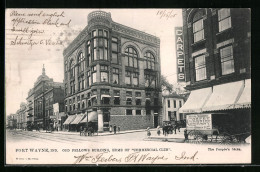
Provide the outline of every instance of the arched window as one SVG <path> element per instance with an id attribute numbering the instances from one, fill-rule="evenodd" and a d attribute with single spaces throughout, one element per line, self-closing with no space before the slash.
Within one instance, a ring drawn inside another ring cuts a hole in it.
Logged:
<path id="1" fill-rule="evenodd" d="M 155 68 L 155 59 L 154 55 L 150 52 L 146 52 L 144 56 L 146 61 L 145 64 L 145 69 L 150 69 L 154 70 Z"/>
<path id="2" fill-rule="evenodd" d="M 75 77 L 75 61 L 72 59 L 70 62 L 70 76 L 71 78 Z"/>
<path id="3" fill-rule="evenodd" d="M 78 71 L 79 73 L 84 71 L 84 58 L 85 58 L 83 53 L 81 52 L 78 56 Z"/>
<path id="4" fill-rule="evenodd" d="M 204 33 L 203 18 L 203 11 L 201 10 L 197 12 L 196 12 L 194 16 L 192 21 L 193 25 L 193 29 L 194 43 L 199 41 L 203 39 L 204 39 Z"/>
<path id="5" fill-rule="evenodd" d="M 133 68 L 138 68 L 138 57 L 137 53 L 135 49 L 131 47 L 129 47 L 125 49 L 126 63 L 125 62 L 126 66 L 135 67 Z"/>

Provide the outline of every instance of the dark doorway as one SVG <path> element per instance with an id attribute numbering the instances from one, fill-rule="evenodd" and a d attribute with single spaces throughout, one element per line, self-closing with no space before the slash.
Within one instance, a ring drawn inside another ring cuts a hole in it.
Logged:
<path id="1" fill-rule="evenodd" d="M 158 125 L 158 116 L 154 116 L 154 127 L 155 129 Z"/>

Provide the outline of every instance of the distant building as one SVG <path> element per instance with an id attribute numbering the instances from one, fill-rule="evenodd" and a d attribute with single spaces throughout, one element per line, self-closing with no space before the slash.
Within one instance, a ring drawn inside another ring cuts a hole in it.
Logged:
<path id="1" fill-rule="evenodd" d="M 160 77 L 161 73 L 160 60 L 160 39 L 157 37 L 115 22 L 111 19 L 111 14 L 101 11 L 93 11 L 88 16 L 88 24 L 69 46 L 63 52 L 64 57 L 65 95 L 65 110 L 69 117 L 67 121 L 65 121 L 65 125 L 70 126 L 74 129 L 78 129 L 82 121 L 88 121 L 84 119 L 88 113 L 90 119 L 99 121 L 95 125 L 100 132 L 108 129 L 110 125 L 116 125 L 121 127 L 121 130 L 142 129 L 149 127 L 155 127 L 162 122 L 161 109 L 161 85 Z"/>
<path id="2" fill-rule="evenodd" d="M 26 112 L 27 110 L 26 103 L 22 102 L 20 105 L 20 109 L 18 109 L 16 113 L 17 115 L 17 128 L 20 129 L 26 129 L 27 127 L 27 112 Z"/>
<path id="3" fill-rule="evenodd" d="M 179 113 L 179 109 L 181 108 L 184 103 L 184 97 L 181 96 L 174 93 L 167 95 L 163 95 L 163 100 L 162 98 L 163 104 L 163 113 L 162 111 L 163 117 L 163 121 L 180 121 L 185 119 L 185 115 L 181 113 Z"/>
<path id="4" fill-rule="evenodd" d="M 195 113 L 220 113 L 229 114 L 224 117 L 230 117 L 232 122 L 241 128 L 248 127 L 247 125 L 250 124 L 251 106 L 251 13 L 250 9 L 216 8 L 189 8 L 183 10 L 183 23 L 184 45 L 185 61 L 186 89 L 191 91 L 189 98 L 179 112 L 188 114 Z M 223 120 L 223 122 L 228 122 L 228 120 Z M 230 123 L 226 125 L 231 126 Z"/>
<path id="5" fill-rule="evenodd" d="M 50 116 L 54 115 L 53 114 L 53 104 L 58 103 L 63 104 L 64 100 L 64 87 L 63 83 L 55 82 L 45 74 L 45 68 L 43 67 L 42 71 L 42 75 L 39 76 L 34 84 L 33 93 L 33 103 L 30 103 L 34 105 L 33 109 L 34 117 L 33 116 L 34 121 L 34 125 L 39 127 L 40 128 L 47 129 L 53 125 Z M 28 97 L 27 100 L 29 105 L 32 98 Z"/>

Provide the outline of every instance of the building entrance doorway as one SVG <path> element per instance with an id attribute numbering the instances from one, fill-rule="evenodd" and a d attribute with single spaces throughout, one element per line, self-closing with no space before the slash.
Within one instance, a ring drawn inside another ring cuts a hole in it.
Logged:
<path id="1" fill-rule="evenodd" d="M 154 127 L 155 129 L 158 125 L 158 116 L 154 116 Z"/>

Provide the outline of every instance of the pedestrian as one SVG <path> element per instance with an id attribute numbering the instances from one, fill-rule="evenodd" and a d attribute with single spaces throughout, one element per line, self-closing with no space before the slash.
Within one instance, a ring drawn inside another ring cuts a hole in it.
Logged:
<path id="1" fill-rule="evenodd" d="M 114 126 L 114 134 L 116 134 L 116 133 L 117 128 L 115 124 Z"/>
<path id="2" fill-rule="evenodd" d="M 188 139 L 187 129 L 185 129 L 184 132 L 185 141 L 189 140 Z"/>
<path id="3" fill-rule="evenodd" d="M 151 136 L 150 127 L 148 127 L 147 130 L 147 135 L 148 137 Z"/>
<path id="4" fill-rule="evenodd" d="M 83 127 L 81 125 L 80 127 L 80 131 L 79 129 L 80 133 L 80 137 L 81 136 L 83 131 Z"/>
<path id="5" fill-rule="evenodd" d="M 160 135 L 160 131 L 161 133 L 160 128 L 160 126 L 157 127 L 157 133 L 159 137 Z"/>
<path id="6" fill-rule="evenodd" d="M 110 125 L 109 130 L 111 134 L 112 132 L 112 125 Z"/>
<path id="7" fill-rule="evenodd" d="M 120 126 L 118 126 L 118 134 L 120 131 Z"/>

